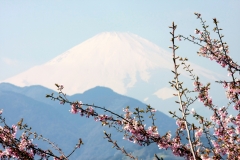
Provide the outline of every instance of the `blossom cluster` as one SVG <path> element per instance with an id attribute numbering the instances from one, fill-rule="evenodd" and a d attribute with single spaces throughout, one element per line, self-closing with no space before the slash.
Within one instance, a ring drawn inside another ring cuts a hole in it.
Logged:
<path id="1" fill-rule="evenodd" d="M 213 111 L 213 115 L 211 117 L 211 122 L 194 113 L 196 117 L 200 118 L 203 125 L 204 131 L 201 127 L 195 134 L 196 139 L 200 135 L 204 132 L 209 135 L 209 128 L 213 128 L 213 134 L 209 140 L 213 146 L 208 149 L 202 146 L 200 148 L 205 150 L 204 154 L 201 157 L 204 159 L 222 159 L 225 154 L 228 159 L 240 159 L 240 139 L 239 134 L 240 129 L 239 122 L 240 114 L 238 114 L 234 117 L 228 113 L 228 107 L 223 107 L 218 109 L 218 107 L 213 105 L 211 97 L 209 97 L 209 84 L 204 86 L 196 79 L 194 83 L 195 88 L 195 92 L 199 93 L 198 97 L 201 102 L 211 110 Z M 240 68 L 238 64 L 233 61 L 228 55 L 229 51 L 229 47 L 221 41 L 223 36 L 219 34 L 219 30 L 220 30 L 217 25 L 218 22 L 215 18 L 213 19 L 216 26 L 214 29 L 219 35 L 220 40 L 212 40 L 210 37 L 210 33 L 206 30 L 207 28 L 201 18 L 200 14 L 196 13 L 198 19 L 199 17 L 203 23 L 203 31 L 196 29 L 195 33 L 200 35 L 200 38 L 198 40 L 202 41 L 206 44 L 200 47 L 198 54 L 216 61 L 216 62 L 220 64 L 223 68 L 227 66 L 228 76 L 232 77 L 232 82 L 220 81 L 226 90 L 226 97 L 230 100 L 230 104 L 233 103 L 234 110 L 240 110 L 240 103 L 239 99 L 240 89 L 240 83 L 239 79 L 235 77 L 235 73 L 239 71 Z M 210 152 L 214 153 L 213 154 L 212 158 L 209 154 Z M 208 132 L 206 131 L 208 128 Z"/>
<path id="2" fill-rule="evenodd" d="M 22 157 L 28 157 L 29 159 L 33 159 L 35 154 L 33 149 L 35 146 L 32 142 L 32 140 L 28 139 L 24 133 L 21 135 L 20 140 L 16 140 L 16 135 L 18 130 L 16 125 L 12 125 L 12 127 L 7 126 L 5 125 L 4 127 L 0 126 L 0 132 L 1 146 L 2 144 L 4 151 L 3 149 L 0 153 L 0 158 L 2 159 L 6 158 L 10 158 L 25 159 Z"/>
<path id="3" fill-rule="evenodd" d="M 229 100 L 233 100 L 235 102 L 234 109 L 236 110 L 240 110 L 240 102 L 238 98 L 238 96 L 240 93 L 240 81 L 239 79 L 235 79 L 235 81 L 231 82 L 226 83 L 228 82 L 225 81 L 221 83 L 223 83 L 223 87 L 228 90 L 226 90 L 226 95 Z"/>
<path id="4" fill-rule="evenodd" d="M 0 119 L 3 124 L 4 122 L 4 126 L 0 126 L 0 135 L 1 145 L 3 149 L 1 150 L 0 151 L 0 159 L 25 159 L 32 160 L 36 158 L 36 156 L 41 158 L 39 159 L 48 159 L 50 156 L 57 160 L 62 160 L 67 158 L 62 158 L 54 155 L 50 150 L 45 151 L 39 148 L 38 148 L 36 144 L 33 144 L 33 139 L 30 139 L 30 135 L 33 133 L 27 132 L 30 130 L 26 130 L 21 134 L 20 138 L 17 138 L 16 135 L 18 131 L 23 129 L 22 123 L 22 119 L 17 125 L 8 126 L 5 122 L 5 118 L 4 120 L 1 115 L 2 115 L 3 110 L 0 110 Z"/>
<path id="5" fill-rule="evenodd" d="M 199 93 L 198 95 L 198 99 L 206 106 L 212 106 L 212 99 L 209 95 L 209 85 L 205 86 L 202 85 L 202 83 L 200 83 L 197 79 L 194 83 L 195 88 L 194 90 Z"/>
<path id="6" fill-rule="evenodd" d="M 228 155 L 228 159 L 240 158 L 240 152 L 239 154 L 240 146 L 240 139 L 239 135 L 240 131 L 240 114 L 239 114 L 235 117 L 231 116 L 233 115 L 228 115 L 228 113 L 225 106 L 214 111 L 216 112 L 214 114 L 211 118 L 212 122 L 216 124 L 214 127 L 214 132 L 213 134 L 216 138 L 216 140 L 211 140 L 212 143 L 214 147 L 213 151 L 214 149 L 215 154 L 219 154 L 223 155 L 227 154 Z M 232 124 L 234 125 L 229 125 Z"/>

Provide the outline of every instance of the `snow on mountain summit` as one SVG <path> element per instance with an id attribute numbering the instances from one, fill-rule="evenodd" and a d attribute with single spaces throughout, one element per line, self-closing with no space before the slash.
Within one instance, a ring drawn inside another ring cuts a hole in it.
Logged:
<path id="1" fill-rule="evenodd" d="M 110 32 L 105 32 L 97 35 L 70 49 L 64 53 L 56 57 L 43 65 L 36 66 L 24 72 L 5 80 L 4 82 L 8 82 L 20 86 L 26 86 L 39 84 L 52 89 L 56 89 L 54 84 L 57 83 L 64 84 L 66 87 L 65 92 L 69 94 L 81 93 L 96 86 L 103 86 L 108 87 L 119 93 L 124 94 L 128 92 L 128 90 L 134 88 L 137 83 L 142 82 L 146 84 L 152 79 L 154 79 L 154 72 L 161 70 L 172 70 L 173 66 L 172 61 L 171 54 L 165 51 L 151 42 L 132 33 Z M 214 75 L 209 71 L 197 66 L 198 72 L 203 75 Z M 152 93 L 161 88 L 155 88 Z"/>
<path id="2" fill-rule="evenodd" d="M 99 85 L 109 87 L 122 94 L 126 92 L 126 88 L 134 85 L 136 81 L 136 74 L 139 73 L 142 80 L 147 81 L 150 77 L 148 70 L 151 69 L 158 68 L 161 61 L 161 65 L 164 68 L 170 68 L 171 64 L 166 60 L 167 54 L 157 46 L 150 42 L 136 35 L 129 33 L 106 32 L 99 34 L 76 46 L 46 63 L 42 65 L 34 67 L 9 79 L 5 80 L 5 82 L 9 82 L 19 86 L 24 86 L 29 85 L 40 84 L 47 87 L 55 89 L 54 83 L 63 83 L 66 87 L 67 92 L 71 94 L 82 92 Z M 126 84 L 122 83 L 126 77 L 130 77 L 130 81 Z M 163 56 L 158 56 L 160 52 Z"/>
<path id="3" fill-rule="evenodd" d="M 169 57 L 164 51 L 154 44 L 136 35 L 129 33 L 108 32 L 104 32 L 95 36 L 84 42 L 76 46 L 64 53 L 55 58 L 49 62 L 53 64 L 62 63 L 64 64 L 77 63 L 81 62 L 87 65 L 89 62 L 100 63 L 101 66 L 115 66 L 118 68 L 123 67 L 129 67 L 129 65 L 133 65 L 131 67 L 138 69 L 145 70 L 145 68 L 154 68 L 160 65 L 158 59 L 161 58 L 162 66 L 168 68 L 172 66 L 166 60 L 166 56 Z M 162 54 L 160 58 L 159 53 Z"/>

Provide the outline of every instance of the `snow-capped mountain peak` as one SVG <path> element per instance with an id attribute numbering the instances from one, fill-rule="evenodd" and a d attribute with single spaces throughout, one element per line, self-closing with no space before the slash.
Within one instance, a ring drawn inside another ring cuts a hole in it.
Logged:
<path id="1" fill-rule="evenodd" d="M 140 100 L 148 101 L 150 94 L 163 99 L 170 98 L 172 92 L 171 90 L 164 88 L 169 86 L 167 82 L 172 79 L 173 75 L 169 70 L 173 69 L 172 59 L 171 54 L 153 43 L 132 33 L 116 32 L 103 32 L 87 40 L 63 53 L 46 63 L 32 68 L 24 72 L 2 81 L 12 83 L 19 86 L 42 85 L 51 89 L 56 89 L 54 83 L 65 84 L 65 92 L 69 94 L 82 93 L 87 90 L 96 86 L 103 86 L 108 87 L 119 93 L 131 96 Z M 197 73 L 209 79 L 215 79 L 216 74 L 199 66 L 192 64 L 193 67 Z M 166 96 L 165 91 L 169 91 Z"/>

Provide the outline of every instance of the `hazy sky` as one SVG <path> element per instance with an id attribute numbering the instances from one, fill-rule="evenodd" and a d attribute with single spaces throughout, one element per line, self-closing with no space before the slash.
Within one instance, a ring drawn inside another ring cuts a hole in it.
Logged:
<path id="1" fill-rule="evenodd" d="M 173 21 L 178 24 L 178 28 L 177 32 L 185 35 L 194 34 L 195 27 L 201 29 L 201 25 L 195 17 L 194 12 L 200 12 L 209 25 L 213 28 L 212 18 L 216 17 L 220 21 L 220 25 L 223 29 L 224 39 L 230 45 L 230 54 L 240 63 L 240 57 L 239 40 L 240 34 L 239 30 L 240 22 L 240 1 L 236 0 L 227 0 L 229 1 L 217 0 L 206 1 L 194 0 L 168 0 L 162 1 L 158 0 L 146 1 L 133 0 L 129 1 L 125 0 L 103 0 L 99 1 L 75 0 L 68 1 L 58 0 L 43 0 L 39 1 L 35 0 L 14 0 L 8 1 L 4 0 L 0 0 L 0 81 L 13 76 L 34 66 L 42 64 L 80 43 L 90 38 L 99 33 L 107 31 L 113 31 L 130 32 L 145 38 L 163 48 L 169 51 L 168 46 L 171 45 L 170 40 L 169 27 Z M 194 62 L 207 68 L 212 68 L 217 72 L 220 68 L 206 60 L 200 59 L 196 55 L 197 47 L 187 42 L 178 43 L 181 49 L 178 53 L 184 57 L 188 56 Z"/>

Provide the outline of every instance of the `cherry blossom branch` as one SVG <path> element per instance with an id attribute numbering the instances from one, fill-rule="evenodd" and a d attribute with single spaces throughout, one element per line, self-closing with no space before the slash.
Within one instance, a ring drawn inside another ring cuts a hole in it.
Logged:
<path id="1" fill-rule="evenodd" d="M 140 121 L 136 121 L 130 117 L 131 114 L 128 107 L 124 110 L 126 113 L 125 117 L 124 117 L 109 110 L 103 107 L 101 107 L 94 105 L 84 104 L 81 102 L 71 102 L 64 98 L 60 96 L 56 97 L 53 96 L 53 94 L 45 96 L 48 98 L 50 98 L 53 100 L 59 100 L 61 104 L 61 102 L 67 103 L 71 105 L 71 113 L 73 113 L 75 114 L 79 111 L 82 115 L 86 115 L 87 117 L 92 116 L 96 117 L 95 118 L 95 120 L 99 120 L 101 121 L 103 125 L 107 125 L 112 126 L 113 124 L 122 125 L 128 125 L 132 127 L 131 129 L 135 131 L 139 132 L 145 137 L 149 136 L 148 135 L 145 129 L 142 126 L 144 125 L 141 123 L 141 119 Z M 139 139 L 134 135 L 133 135 L 129 137 L 131 138 L 130 139 L 134 138 L 136 141 L 142 145 L 149 144 L 154 142 L 153 138 L 149 138 L 144 140 Z M 92 109 L 92 107 L 95 108 L 100 109 L 106 112 L 108 112 L 120 119 L 114 119 L 111 115 L 110 117 L 106 115 L 99 115 L 96 111 Z M 137 109 L 135 114 L 140 114 L 136 112 L 144 112 L 143 110 Z M 148 110 L 148 112 L 154 112 L 156 111 L 151 108 L 151 111 Z M 83 109 L 82 106 L 86 106 L 88 107 L 87 109 Z M 62 94 L 62 90 L 58 93 Z M 109 123 L 110 121 L 115 122 L 113 123 Z M 138 126 L 137 128 L 132 126 Z M 55 85 L 58 86 L 60 85 Z"/>
<path id="2" fill-rule="evenodd" d="M 130 158 L 136 160 L 137 160 L 139 159 L 135 157 L 131 154 L 126 152 L 126 150 L 122 147 L 123 148 L 119 147 L 119 146 L 115 140 L 114 142 L 111 138 L 111 134 L 109 134 L 104 131 L 105 137 L 103 137 L 108 139 L 108 143 L 109 142 L 113 144 L 113 149 L 115 146 L 117 150 L 119 150 L 124 154 Z"/>
<path id="3" fill-rule="evenodd" d="M 34 159 L 34 155 L 38 155 L 43 158 L 44 156 L 45 158 L 50 156 L 58 159 L 61 158 L 57 156 L 52 153 L 53 152 L 43 151 L 42 149 L 38 148 L 34 145 L 33 145 L 31 140 L 29 140 L 29 138 L 24 132 L 21 136 L 19 140 L 15 137 L 17 132 L 17 126 L 13 125 L 12 128 L 7 125 L 5 121 L 5 119 L 0 116 L 1 122 L 2 123 L 4 123 L 4 127 L 0 127 L 0 143 L 3 147 L 5 150 L 6 151 L 1 151 L 0 156 L 0 158 L 9 158 L 28 159 Z M 2 115 L 2 110 L 1 113 Z"/>
<path id="4" fill-rule="evenodd" d="M 185 112 L 184 114 L 185 110 L 183 106 L 182 99 L 183 98 L 181 98 L 184 91 L 183 90 L 180 94 L 180 90 L 181 84 L 179 84 L 179 82 L 178 78 L 179 74 L 177 70 L 177 68 L 180 66 L 176 64 L 176 59 L 180 58 L 178 57 L 176 57 L 175 51 L 179 48 L 175 45 L 175 41 L 174 41 L 176 37 L 175 36 L 175 31 L 177 27 L 178 26 L 173 24 L 175 23 L 173 22 L 171 27 L 168 28 L 172 28 L 172 32 L 169 33 L 172 35 L 172 40 L 171 38 L 172 44 L 172 48 L 171 46 L 173 53 L 172 57 L 173 56 L 174 69 L 173 73 L 175 74 L 174 80 L 175 78 L 175 85 L 176 83 L 175 87 L 178 92 L 178 96 L 180 108 L 181 108 L 182 116 L 183 120 L 185 124 L 185 128 L 187 133 L 189 143 L 192 154 L 194 160 L 196 160 L 196 157 L 193 146 L 191 139 L 191 137 L 187 122 Z"/>

